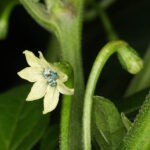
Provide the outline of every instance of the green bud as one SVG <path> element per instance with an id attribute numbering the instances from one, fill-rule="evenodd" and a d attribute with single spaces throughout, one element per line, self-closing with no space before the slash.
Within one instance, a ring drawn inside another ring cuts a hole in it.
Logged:
<path id="1" fill-rule="evenodd" d="M 134 49 L 127 45 L 128 46 L 121 47 L 118 52 L 118 57 L 120 61 L 120 62 L 124 69 L 125 69 L 132 74 L 136 74 L 141 70 L 143 66 L 143 62 L 142 60 L 138 55 Z"/>

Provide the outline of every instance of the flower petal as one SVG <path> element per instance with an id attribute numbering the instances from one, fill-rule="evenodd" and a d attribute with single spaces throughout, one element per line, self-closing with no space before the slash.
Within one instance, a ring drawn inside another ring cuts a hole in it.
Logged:
<path id="1" fill-rule="evenodd" d="M 43 72 L 42 68 L 37 67 L 39 68 L 35 67 L 37 68 L 33 67 L 26 67 L 26 68 L 17 73 L 20 77 L 24 79 L 29 81 L 30 82 L 35 82 L 35 81 L 43 79 L 42 70 Z"/>
<path id="2" fill-rule="evenodd" d="M 60 75 L 60 71 L 58 74 L 59 76 L 59 80 L 62 82 L 66 82 L 68 80 L 68 76 L 65 74 L 61 72 L 61 73 Z"/>
<path id="3" fill-rule="evenodd" d="M 59 76 L 59 80 L 63 81 L 61 82 L 66 82 L 68 80 L 68 76 L 60 70 L 57 66 L 58 65 L 53 64 L 53 68 L 55 68 L 55 70 L 58 74 Z"/>
<path id="4" fill-rule="evenodd" d="M 41 98 L 45 95 L 47 87 L 48 87 L 47 81 L 45 80 L 40 80 L 36 82 L 35 82 L 32 88 L 31 89 L 31 90 L 27 98 L 26 99 L 27 101 L 31 101 L 36 100 Z"/>
<path id="5" fill-rule="evenodd" d="M 45 114 L 54 110 L 56 107 L 58 103 L 59 99 L 59 92 L 56 87 L 53 87 L 49 86 L 47 90 L 47 92 L 44 98 L 44 109 L 43 114 Z"/>
<path id="6" fill-rule="evenodd" d="M 61 72 L 59 68 L 54 65 L 51 64 L 52 71 L 57 72 L 58 76 L 59 76 L 59 80 L 63 82 L 66 82 L 68 80 L 68 76 L 64 73 L 62 71 Z M 53 67 L 53 68 L 52 69 L 52 67 Z"/>
<path id="7" fill-rule="evenodd" d="M 67 95 L 73 95 L 74 93 L 74 89 L 72 87 L 72 89 L 67 87 L 64 83 L 60 82 L 57 82 L 57 88 L 60 93 Z"/>
<path id="8" fill-rule="evenodd" d="M 31 67 L 41 67 L 41 64 L 39 58 L 36 57 L 31 51 L 25 50 L 23 53 L 25 54 L 27 62 Z"/>
<path id="9" fill-rule="evenodd" d="M 44 57 L 41 51 L 39 51 L 39 57 L 41 62 L 41 66 L 42 64 L 44 68 L 50 68 L 53 72 L 57 72 L 60 78 L 60 79 L 62 82 L 66 82 L 68 80 L 68 76 L 59 70 L 55 64 L 48 63 Z"/>
<path id="10" fill-rule="evenodd" d="M 49 64 L 44 57 L 41 51 L 38 51 L 40 60 L 41 61 L 41 65 L 45 68 L 48 68 L 49 66 Z"/>

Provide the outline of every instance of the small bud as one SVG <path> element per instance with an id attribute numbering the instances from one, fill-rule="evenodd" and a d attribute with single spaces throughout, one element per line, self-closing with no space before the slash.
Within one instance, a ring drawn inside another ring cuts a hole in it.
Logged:
<path id="1" fill-rule="evenodd" d="M 138 55 L 134 49 L 129 46 L 125 46 L 121 48 L 120 48 L 118 52 L 118 57 L 120 61 L 120 62 L 122 65 L 124 69 L 125 69 L 132 74 L 136 74 L 141 70 L 143 66 L 143 62 L 142 60 Z"/>

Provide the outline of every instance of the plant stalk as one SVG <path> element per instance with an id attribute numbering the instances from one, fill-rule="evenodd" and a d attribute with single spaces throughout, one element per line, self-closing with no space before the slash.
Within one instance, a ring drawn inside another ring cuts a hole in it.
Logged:
<path id="1" fill-rule="evenodd" d="M 66 118 L 66 123 L 67 121 L 69 124 L 68 126 L 65 122 L 65 120 L 63 125 L 62 123 L 62 128 L 69 128 L 67 129 L 62 131 L 61 133 L 63 136 L 66 135 L 66 138 L 62 138 L 65 140 L 61 141 L 65 144 L 61 144 L 61 149 L 64 150 L 77 150 L 81 149 L 82 142 L 82 134 L 81 136 L 82 130 L 81 126 L 82 122 L 82 116 L 83 96 L 84 89 L 83 76 L 82 64 L 81 55 L 81 46 L 80 48 L 81 43 L 80 36 L 81 38 L 80 32 L 78 28 L 78 20 L 74 20 L 70 25 L 63 27 L 63 32 L 61 39 L 61 46 L 62 54 L 61 52 L 62 58 L 63 60 L 67 60 L 72 66 L 74 70 L 74 86 L 75 92 L 73 97 L 72 98 L 72 103 L 71 101 L 70 103 L 71 99 L 67 102 L 66 100 L 66 104 L 62 106 L 62 110 L 66 111 L 68 116 L 68 119 Z M 63 112 L 62 115 L 62 121 L 63 121 L 65 117 Z M 68 130 L 68 132 L 65 131 Z M 69 119 L 69 123 L 68 120 Z"/>
<path id="2" fill-rule="evenodd" d="M 96 84 L 97 82 L 101 72 L 106 62 L 111 55 L 117 51 L 122 47 L 127 45 L 127 43 L 123 41 L 112 41 L 114 42 L 110 42 L 103 47 L 100 51 L 94 63 L 91 71 L 89 77 L 86 88 L 84 100 L 83 117 L 83 138 L 84 150 L 91 150 L 91 116 L 93 100 L 94 90 L 95 92 Z"/>

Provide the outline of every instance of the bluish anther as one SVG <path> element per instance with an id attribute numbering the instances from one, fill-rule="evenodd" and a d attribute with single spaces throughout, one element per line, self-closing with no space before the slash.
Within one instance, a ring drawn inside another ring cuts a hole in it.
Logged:
<path id="1" fill-rule="evenodd" d="M 48 79 L 48 81 L 49 85 L 53 87 L 57 85 L 57 82 L 56 81 L 59 77 L 57 73 L 52 71 L 53 70 L 48 69 L 44 69 L 43 74 L 46 79 Z"/>

